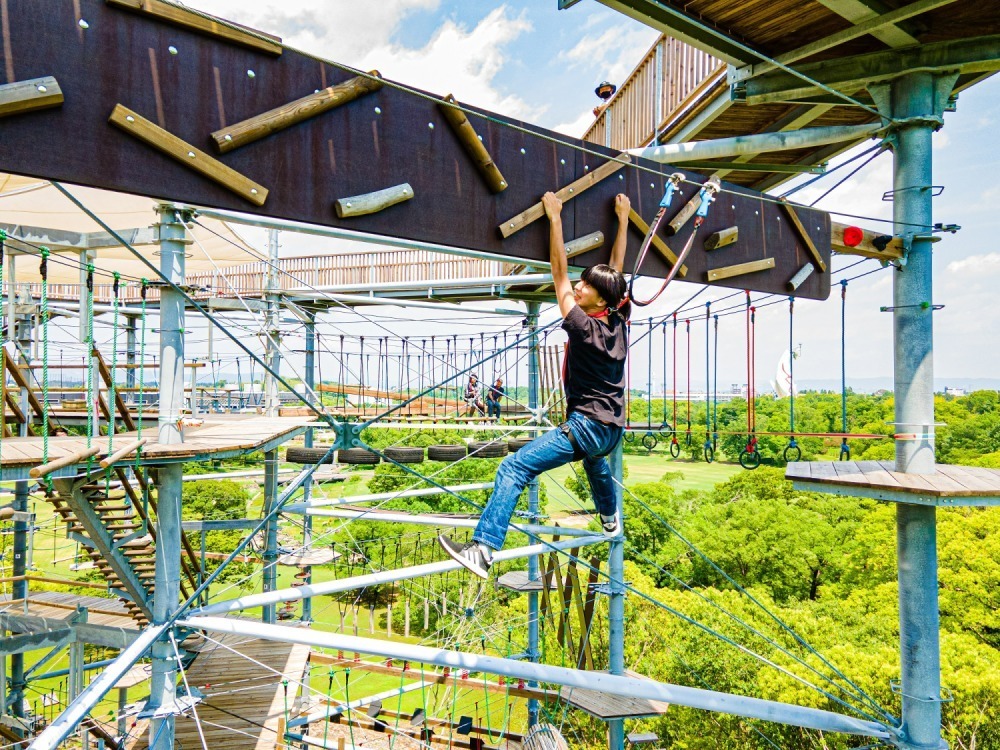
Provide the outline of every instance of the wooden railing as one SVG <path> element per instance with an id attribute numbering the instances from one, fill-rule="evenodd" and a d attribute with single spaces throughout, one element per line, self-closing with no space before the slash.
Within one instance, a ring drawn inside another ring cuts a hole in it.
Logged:
<path id="1" fill-rule="evenodd" d="M 639 147 L 651 143 L 669 118 L 704 81 L 725 65 L 718 59 L 689 45 L 664 35 L 655 42 L 583 136 L 586 140 L 620 150 Z"/>
<path id="2" fill-rule="evenodd" d="M 309 256 L 280 259 L 278 280 L 281 291 L 353 284 L 368 284 L 373 290 L 382 284 L 396 282 L 426 282 L 502 275 L 504 264 L 500 261 L 449 255 L 421 250 L 400 249 L 396 250 L 365 251 L 321 256 Z M 266 269 L 264 263 L 249 263 L 206 273 L 188 274 L 184 283 L 193 289 L 192 296 L 199 300 L 215 297 L 234 298 L 238 297 L 261 298 L 266 280 Z M 48 290 L 50 300 L 80 300 L 80 286 L 75 284 L 50 284 Z M 132 281 L 119 290 L 121 303 L 136 304 L 140 301 L 140 286 Z M 112 301 L 112 285 L 94 283 L 95 303 L 108 304 Z M 19 284 L 18 288 L 29 292 L 35 299 L 41 295 L 40 284 Z M 149 287 L 146 299 L 153 301 L 159 298 L 159 288 Z"/>

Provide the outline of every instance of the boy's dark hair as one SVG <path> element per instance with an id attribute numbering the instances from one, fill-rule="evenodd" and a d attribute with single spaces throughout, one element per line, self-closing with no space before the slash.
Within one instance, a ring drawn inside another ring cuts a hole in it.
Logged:
<path id="1" fill-rule="evenodd" d="M 629 317 L 631 304 L 627 299 L 627 284 L 623 274 L 606 264 L 598 264 L 585 269 L 581 276 L 582 280 L 594 288 L 603 300 L 607 303 L 609 310 L 617 312 L 625 319 Z"/>

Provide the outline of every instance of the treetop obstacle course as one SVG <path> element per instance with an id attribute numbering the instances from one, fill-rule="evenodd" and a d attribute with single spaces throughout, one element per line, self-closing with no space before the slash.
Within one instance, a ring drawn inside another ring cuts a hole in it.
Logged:
<path id="1" fill-rule="evenodd" d="M 0 731 L 11 747 L 108 746 L 170 750 L 177 746 L 318 747 L 565 747 L 574 711 L 604 721 L 611 750 L 625 747 L 625 722 L 663 714 L 670 703 L 734 716 L 754 742 L 776 747 L 758 720 L 915 750 L 942 747 L 934 508 L 994 504 L 1000 496 L 998 471 L 934 465 L 930 248 L 935 232 L 951 231 L 931 221 L 930 137 L 958 92 L 1000 68 L 1000 40 L 980 33 L 1000 22 L 1000 10 L 965 0 L 916 0 L 897 8 L 856 8 L 822 2 L 607 2 L 723 61 L 665 112 L 659 94 L 651 142 L 612 143 L 613 98 L 604 110 L 604 145 L 571 138 L 288 48 L 280 39 L 166 0 L 0 1 L 5 84 L 0 85 L 0 170 L 50 183 L 87 228 L 36 226 L 0 205 L 0 314 L 2 318 L 0 478 L 14 484 L 14 503 L 0 509 L 0 522 L 13 522 L 11 595 L 1 610 Z M 491 485 L 468 459 L 500 458 L 564 419 L 556 322 L 542 324 L 540 302 L 552 299 L 546 224 L 539 196 L 556 192 L 574 267 L 605 260 L 619 192 L 632 200 L 626 262 L 636 307 L 651 306 L 675 279 L 703 286 L 672 312 L 631 322 L 631 350 L 647 356 L 645 426 L 630 419 L 626 439 L 715 459 L 719 444 L 747 470 L 761 465 L 763 438 L 789 438 L 777 449 L 796 488 L 897 502 L 902 713 L 897 717 L 623 483 L 622 446 L 609 456 L 618 498 L 643 508 L 651 527 L 724 579 L 767 629 L 710 600 L 741 636 L 717 629 L 628 579 L 624 548 L 679 586 L 689 588 L 622 535 L 613 538 L 545 521 L 537 479 L 511 526 L 518 540 L 494 558 L 506 571 L 491 590 L 439 553 L 425 527 L 470 529 Z M 841 431 L 797 431 L 794 371 L 795 300 L 827 300 L 835 276 L 833 251 L 881 260 L 894 281 L 896 419 L 887 435 L 847 431 L 846 279 L 841 279 Z M 808 693 L 816 705 L 718 692 L 692 668 L 692 687 L 649 679 L 626 669 L 626 596 L 746 655 Z M 885 235 L 832 221 L 830 213 L 760 192 L 870 136 L 895 156 L 894 229 Z M 504 308 L 493 330 L 405 336 L 371 316 L 376 333 L 318 332 L 318 317 L 373 303 L 465 310 L 456 303 L 490 299 L 522 301 L 526 312 Z M 88 586 L 116 598 L 31 592 L 31 583 L 80 583 L 32 573 L 27 558 L 37 519 L 28 510 L 35 479 L 43 506 L 97 576 Z M 250 415 L 242 398 L 223 407 L 219 384 L 199 413 L 196 363 L 189 363 L 193 318 L 218 331 L 263 380 Z M 234 499 L 231 514 L 181 521 L 185 463 L 232 460 L 262 462 L 260 496 Z M 756 361 L 764 308 L 788 302 L 788 430 L 758 429 Z M 279 256 L 279 228 L 405 248 L 386 275 L 382 257 L 340 274 L 341 255 L 295 263 Z M 719 318 L 739 325 L 746 361 L 746 430 L 719 421 Z M 894 439 L 897 462 L 797 462 L 808 437 L 839 439 L 840 459 L 851 459 L 850 439 Z M 108 224 L 89 187 L 159 198 L 153 228 Z M 79 385 L 55 385 L 54 331 L 70 313 L 78 318 Z M 370 494 L 324 492 L 319 469 L 334 461 L 374 467 Z M 466 388 L 474 374 L 485 387 L 502 377 L 509 389 L 500 419 L 483 414 Z M 68 678 L 52 700 L 66 708 L 49 717 L 26 706 L 26 693 L 54 675 Z M 704 442 L 691 392 L 704 319 Z M 229 226 L 238 221 L 270 229 L 266 252 L 256 251 Z M 662 340 L 662 420 L 654 426 L 654 331 Z M 290 325 L 304 335 L 305 371 L 291 378 Z M 285 460 L 302 465 L 282 480 L 278 448 L 299 435 L 305 443 Z M 97 329 L 101 314 L 111 314 L 110 356 L 102 354 Z M 409 441 L 437 428 L 453 442 L 426 447 Z M 207 550 L 208 535 L 235 533 L 223 553 Z M 127 691 L 149 680 L 148 698 L 130 709 Z M 119 701 L 108 724 L 96 716 L 116 689 Z M 705 303 L 694 299 L 713 286 L 738 290 Z M 645 299 L 634 281 L 649 276 L 660 289 Z M 441 253 L 474 259 L 444 271 Z M 66 650 L 70 668 L 40 672 Z M 84 646 L 99 646 L 118 655 L 97 660 Z M 119 361 L 121 319 L 126 321 L 125 363 Z M 335 362 L 336 375 L 323 379 L 323 355 Z M 207 242 L 228 256 L 220 268 Z M 54 407 L 52 395 L 81 394 Z M 24 654 L 46 650 L 30 668 Z M 296 400 L 283 414 L 282 393 Z"/>

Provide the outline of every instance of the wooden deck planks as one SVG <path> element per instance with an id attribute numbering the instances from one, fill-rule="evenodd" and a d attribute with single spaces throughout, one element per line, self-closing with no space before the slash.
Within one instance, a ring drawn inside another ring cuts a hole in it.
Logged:
<path id="1" fill-rule="evenodd" d="M 669 704 L 665 702 L 614 695 L 600 691 L 563 687 L 560 691 L 560 697 L 572 705 L 596 717 L 604 720 L 654 716 L 661 715 L 667 712 Z M 630 670 L 626 670 L 625 674 L 630 677 L 642 679 L 649 679 Z"/>
<path id="2" fill-rule="evenodd" d="M 278 722 L 284 715 L 285 695 L 281 680 L 288 679 L 288 707 L 293 706 L 308 659 L 310 647 L 234 636 L 215 638 L 225 646 L 210 642 L 202 648 L 187 672 L 189 685 L 202 691 L 206 697 L 197 707 L 207 747 L 231 750 L 272 750 L 276 745 Z M 193 718 L 180 716 L 176 720 L 176 747 L 202 748 L 197 726 Z M 146 733 L 129 746 L 129 750 L 146 750 L 149 737 Z"/>
<path id="3" fill-rule="evenodd" d="M 934 474 L 914 474 L 895 471 L 893 463 L 888 461 L 870 461 L 850 462 L 795 462 L 788 464 L 785 477 L 792 481 L 870 490 L 880 490 L 945 498 L 950 497 L 1000 497 L 1000 470 L 977 467 L 938 465 Z"/>
<path id="4" fill-rule="evenodd" d="M 314 416 L 268 418 L 252 416 L 247 418 L 206 422 L 202 427 L 186 429 L 184 443 L 176 445 L 147 444 L 143 449 L 145 459 L 166 458 L 181 458 L 201 454 L 245 450 L 256 450 L 266 443 L 283 436 L 317 420 Z M 41 437 L 6 438 L 0 447 L 0 468 L 41 465 L 43 445 Z M 87 448 L 86 438 L 50 438 L 48 458 L 53 460 Z M 119 446 L 137 438 L 137 432 L 116 433 L 115 443 Z M 103 448 L 94 459 L 94 464 L 107 455 L 106 437 L 92 443 Z M 155 425 L 147 430 L 147 436 L 155 434 Z"/>

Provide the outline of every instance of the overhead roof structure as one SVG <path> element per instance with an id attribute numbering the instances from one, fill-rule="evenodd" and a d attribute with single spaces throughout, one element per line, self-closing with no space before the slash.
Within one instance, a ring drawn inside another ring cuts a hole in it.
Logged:
<path id="1" fill-rule="evenodd" d="M 965 0 L 747 0 L 732 3 L 723 0 L 597 0 L 606 5 L 715 57 L 720 66 L 684 101 L 658 123 L 658 143 L 674 143 L 816 127 L 880 122 L 870 87 L 908 70 L 951 72 L 955 76 L 942 93 L 949 99 L 1000 69 L 1000 35 L 989 33 L 1000 29 L 1000 4 Z M 737 160 L 780 165 L 816 165 L 862 141 L 853 141 L 786 151 L 764 152 Z M 765 191 L 791 177 L 787 171 L 723 171 L 728 181 Z"/>

